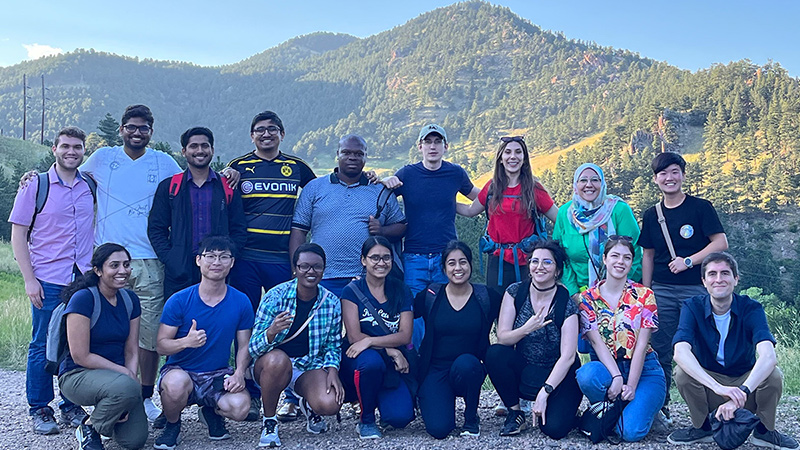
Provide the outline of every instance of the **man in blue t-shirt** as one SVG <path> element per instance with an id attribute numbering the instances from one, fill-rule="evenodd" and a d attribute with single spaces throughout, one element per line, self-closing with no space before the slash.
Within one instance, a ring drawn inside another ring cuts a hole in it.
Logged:
<path id="1" fill-rule="evenodd" d="M 250 396 L 245 387 L 244 377 L 251 360 L 247 349 L 254 322 L 254 315 L 249 299 L 242 293 L 227 285 L 225 281 L 234 263 L 234 244 L 227 236 L 208 236 L 201 241 L 196 259 L 201 275 L 200 283 L 175 293 L 165 304 L 158 333 L 157 348 L 159 353 L 167 356 L 158 385 L 167 424 L 162 434 L 154 440 L 154 448 L 172 450 L 178 443 L 181 426 L 180 413 L 188 404 L 200 405 L 199 419 L 208 427 L 210 440 L 230 439 L 224 424 L 223 416 L 240 422 L 246 418 L 250 407 Z M 237 348 L 235 369 L 228 366 L 231 346 L 235 341 Z"/>
<path id="2" fill-rule="evenodd" d="M 403 258 L 405 281 L 414 295 L 426 288 L 428 284 L 435 282 L 444 284 L 448 281 L 443 272 L 441 265 L 441 253 L 448 242 L 457 238 L 455 225 L 456 205 L 456 197 L 459 192 L 471 200 L 476 198 L 480 190 L 473 185 L 464 169 L 458 165 L 442 160 L 448 148 L 447 136 L 444 128 L 435 124 L 430 124 L 423 127 L 420 131 L 417 143 L 422 157 L 422 161 L 402 167 L 395 175 L 382 181 L 384 186 L 394 189 L 395 195 L 403 197 L 407 227 L 404 243 Z M 417 349 L 421 342 L 424 331 L 424 322 L 420 319 L 415 319 L 412 341 Z"/>

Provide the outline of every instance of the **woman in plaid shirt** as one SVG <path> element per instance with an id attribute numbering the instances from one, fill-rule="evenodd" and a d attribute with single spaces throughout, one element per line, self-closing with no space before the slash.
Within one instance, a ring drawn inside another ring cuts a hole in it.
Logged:
<path id="1" fill-rule="evenodd" d="M 326 431 L 327 425 L 319 415 L 333 415 L 338 412 L 344 398 L 344 392 L 338 376 L 340 357 L 341 327 L 341 308 L 339 299 L 319 284 L 324 272 L 326 259 L 323 249 L 318 244 L 302 244 L 293 254 L 293 266 L 296 278 L 276 286 L 268 291 L 261 301 L 256 316 L 255 325 L 249 345 L 250 353 L 254 361 L 254 379 L 261 385 L 264 412 L 263 429 L 259 444 L 263 447 L 275 447 L 280 445 L 276 415 L 277 404 L 281 393 L 287 386 L 301 398 L 300 405 L 308 420 L 307 431 L 314 433 Z"/>

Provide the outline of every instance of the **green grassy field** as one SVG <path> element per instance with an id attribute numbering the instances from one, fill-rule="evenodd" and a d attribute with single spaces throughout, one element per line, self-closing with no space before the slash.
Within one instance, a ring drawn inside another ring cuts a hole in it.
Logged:
<path id="1" fill-rule="evenodd" d="M 20 163 L 22 167 L 31 168 L 35 166 L 43 157 L 47 155 L 48 148 L 40 145 L 36 142 L 26 141 L 0 136 L 0 165 L 9 171 L 14 171 L 14 163 Z"/>

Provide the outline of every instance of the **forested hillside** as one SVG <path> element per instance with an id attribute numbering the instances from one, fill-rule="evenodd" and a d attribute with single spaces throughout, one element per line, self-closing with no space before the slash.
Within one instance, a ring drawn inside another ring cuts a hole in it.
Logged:
<path id="1" fill-rule="evenodd" d="M 279 112 L 288 130 L 283 149 L 301 156 L 317 167 L 331 167 L 338 137 L 352 132 L 364 135 L 370 146 L 370 165 L 391 168 L 418 156 L 414 143 L 419 126 L 431 121 L 446 126 L 451 144 L 449 158 L 465 166 L 476 178 L 490 170 L 499 135 L 523 134 L 536 155 L 547 155 L 592 136 L 592 145 L 563 153 L 554 169 L 545 172 L 541 179 L 560 204 L 569 198 L 572 170 L 585 160 L 601 164 L 607 171 L 610 192 L 627 199 L 638 213 L 657 199 L 648 164 L 656 152 L 670 150 L 686 153 L 690 163 L 687 185 L 691 192 L 711 200 L 725 216 L 736 252 L 753 264 L 762 263 L 767 268 L 750 270 L 773 292 L 780 292 L 783 299 L 794 299 L 800 271 L 795 262 L 798 219 L 785 213 L 800 200 L 800 86 L 777 62 L 759 66 L 744 60 L 691 73 L 628 51 L 575 40 L 542 29 L 504 8 L 473 0 L 432 11 L 405 24 L 364 39 L 341 34 L 321 33 L 298 37 L 238 63 L 220 67 L 202 67 L 186 63 L 136 59 L 87 50 L 31 61 L 0 69 L 0 126 L 9 137 L 22 135 L 22 74 L 30 76 L 28 137 L 38 142 L 39 75 L 44 74 L 48 90 L 46 139 L 62 126 L 73 123 L 93 132 L 108 112 L 118 119 L 127 104 L 146 103 L 156 115 L 154 141 L 165 141 L 177 149 L 179 134 L 190 126 L 207 125 L 217 134 L 216 152 L 225 160 L 251 149 L 247 127 L 254 113 L 268 108 Z"/>

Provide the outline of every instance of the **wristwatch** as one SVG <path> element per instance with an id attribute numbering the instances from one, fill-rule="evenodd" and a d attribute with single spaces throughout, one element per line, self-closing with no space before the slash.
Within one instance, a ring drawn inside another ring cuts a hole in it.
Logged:
<path id="1" fill-rule="evenodd" d="M 554 387 L 551 385 L 547 383 L 544 383 L 543 387 L 547 395 L 551 394 L 554 390 Z"/>
<path id="2" fill-rule="evenodd" d="M 693 266 L 693 262 L 691 258 L 690 257 L 686 257 L 683 261 L 687 268 L 692 268 Z"/>
<path id="3" fill-rule="evenodd" d="M 748 396 L 751 394 L 751 390 L 745 385 L 744 384 L 737 387 L 741 390 Z"/>

